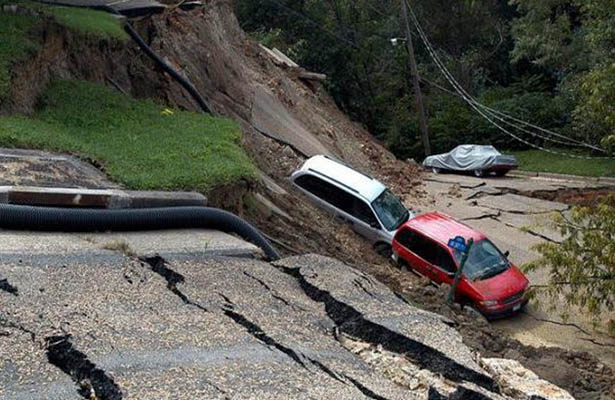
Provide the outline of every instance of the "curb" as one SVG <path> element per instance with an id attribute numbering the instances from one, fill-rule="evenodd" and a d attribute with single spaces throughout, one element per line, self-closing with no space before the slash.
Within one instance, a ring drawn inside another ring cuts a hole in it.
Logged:
<path id="1" fill-rule="evenodd" d="M 172 192 L 150 191 L 129 191 L 113 189 L 89 189 L 33 187 L 19 186 L 0 186 L 0 203 L 20 205 L 61 207 L 83 207 L 116 209 L 139 208 L 173 207 L 184 206 L 207 206 L 207 198 L 202 194 L 195 192 Z"/>
<path id="2" fill-rule="evenodd" d="M 583 176 L 563 174 L 540 172 L 526 171 L 514 170 L 516 171 L 510 171 L 507 175 L 514 177 L 540 177 L 544 178 L 561 180 L 574 181 L 579 181 L 591 183 L 599 183 L 607 185 L 611 185 L 615 186 L 615 178 L 609 177 L 597 177 Z"/>

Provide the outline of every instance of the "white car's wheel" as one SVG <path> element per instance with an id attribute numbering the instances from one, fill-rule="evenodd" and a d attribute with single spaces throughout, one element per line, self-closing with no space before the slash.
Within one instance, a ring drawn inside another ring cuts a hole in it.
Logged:
<path id="1" fill-rule="evenodd" d="M 433 173 L 437 174 L 441 173 L 441 169 L 437 167 L 432 167 L 431 169 Z"/>
<path id="2" fill-rule="evenodd" d="M 476 169 L 478 170 L 474 170 L 473 173 L 476 177 L 480 177 L 479 178 L 484 176 L 485 175 L 485 171 L 484 170 Z"/>

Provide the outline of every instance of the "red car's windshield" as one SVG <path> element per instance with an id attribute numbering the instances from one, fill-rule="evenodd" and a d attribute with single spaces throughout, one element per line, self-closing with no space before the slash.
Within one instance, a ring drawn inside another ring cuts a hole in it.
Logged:
<path id="1" fill-rule="evenodd" d="M 485 279 L 494 276 L 506 270 L 509 266 L 509 262 L 494 244 L 487 239 L 483 239 L 474 243 L 471 248 L 463 272 L 470 280 Z M 461 263 L 463 255 L 460 251 L 454 250 L 455 259 L 459 265 Z"/>

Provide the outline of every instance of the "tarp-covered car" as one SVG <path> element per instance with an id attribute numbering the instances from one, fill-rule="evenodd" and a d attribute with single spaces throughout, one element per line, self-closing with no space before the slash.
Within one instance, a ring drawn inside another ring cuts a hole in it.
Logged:
<path id="1" fill-rule="evenodd" d="M 493 173 L 499 176 L 503 176 L 509 171 L 518 167 L 517 161 L 515 157 L 510 155 L 503 155 L 492 146 L 488 145 L 459 145 L 450 152 L 427 157 L 423 162 L 423 166 L 431 170 L 436 173 L 446 170 L 469 172 L 478 177 Z"/>

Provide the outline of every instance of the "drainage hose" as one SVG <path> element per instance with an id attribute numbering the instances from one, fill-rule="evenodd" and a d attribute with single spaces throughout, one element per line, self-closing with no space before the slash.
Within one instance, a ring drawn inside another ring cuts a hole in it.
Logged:
<path id="1" fill-rule="evenodd" d="M 205 112 L 210 114 L 215 115 L 214 111 L 210 105 L 200 94 L 194 85 L 156 54 L 145 42 L 138 34 L 130 24 L 129 22 L 125 22 L 124 29 L 143 51 L 166 72 L 186 89 L 193 98 Z"/>
<path id="2" fill-rule="evenodd" d="M 216 115 L 212 107 L 203 97 L 189 80 L 183 76 L 154 52 L 140 36 L 132 26 L 129 21 L 126 21 L 124 25 L 124 29 L 137 45 L 161 68 L 180 84 L 192 97 L 199 105 L 203 111 L 212 115 Z M 124 15 L 114 8 L 105 4 L 100 5 L 90 6 L 92 8 L 102 10 L 121 17 Z M 54 4 L 43 0 L 38 0 L 41 2 L 53 5 L 59 5 L 58 3 Z M 85 8 L 89 6 L 81 6 Z"/>
<path id="3" fill-rule="evenodd" d="M 278 260 L 281 256 L 263 235 L 255 228 L 245 221 L 231 213 L 218 209 L 206 207 L 180 207 L 112 210 L 58 208 L 0 204 L 0 229 L 76 232 L 126 231 L 199 228 L 212 229 L 235 234 L 261 248 L 269 260 Z"/>

